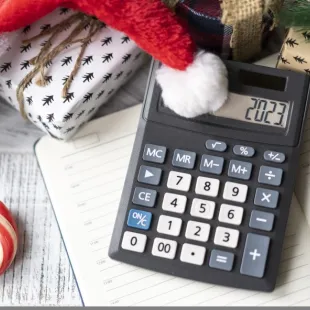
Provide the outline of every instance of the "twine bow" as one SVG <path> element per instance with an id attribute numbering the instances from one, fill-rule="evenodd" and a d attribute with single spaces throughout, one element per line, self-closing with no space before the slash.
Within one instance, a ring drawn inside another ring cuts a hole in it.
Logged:
<path id="1" fill-rule="evenodd" d="M 82 13 L 77 13 L 72 15 L 58 24 L 35 36 L 22 42 L 25 44 L 29 43 L 42 37 L 50 34 L 51 35 L 42 48 L 38 55 L 30 60 L 30 64 L 34 66 L 33 70 L 24 77 L 17 88 L 17 98 L 21 115 L 26 119 L 27 117 L 24 105 L 24 92 L 25 88 L 32 80 L 36 75 L 40 75 L 35 83 L 40 86 L 45 86 L 47 82 L 45 75 L 45 66 L 60 53 L 70 44 L 81 43 L 81 49 L 73 69 L 62 90 L 62 97 L 65 98 L 72 83 L 74 77 L 77 73 L 81 65 L 83 54 L 92 37 L 103 27 L 103 23 L 95 18 Z M 77 22 L 76 26 L 69 35 L 69 36 L 52 49 L 52 42 L 66 27 L 71 26 Z M 75 39 L 84 29 L 89 24 L 89 30 L 87 35 L 83 38 Z"/>

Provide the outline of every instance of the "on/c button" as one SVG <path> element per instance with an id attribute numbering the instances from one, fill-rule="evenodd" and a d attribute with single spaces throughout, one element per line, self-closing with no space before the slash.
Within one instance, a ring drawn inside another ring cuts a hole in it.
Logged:
<path id="1" fill-rule="evenodd" d="M 154 207 L 157 194 L 158 193 L 154 190 L 140 187 L 136 187 L 134 193 L 132 201 L 134 204 L 143 206 L 148 207 Z"/>

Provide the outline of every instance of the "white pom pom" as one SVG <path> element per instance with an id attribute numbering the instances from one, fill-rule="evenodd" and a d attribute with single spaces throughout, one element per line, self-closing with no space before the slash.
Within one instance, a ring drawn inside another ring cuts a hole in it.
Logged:
<path id="1" fill-rule="evenodd" d="M 8 48 L 12 45 L 17 36 L 16 32 L 13 32 L 9 33 L 4 33 L 0 34 L 0 57 L 5 53 L 6 53 Z"/>
<path id="2" fill-rule="evenodd" d="M 177 114 L 183 117 L 190 118 L 218 110 L 226 102 L 228 95 L 228 84 L 227 71 L 226 67 L 220 58 L 214 54 L 205 52 L 199 52 L 196 56 L 194 61 L 186 70 L 182 71 L 165 66 L 160 67 L 156 74 L 157 81 L 162 89 L 162 96 L 165 105 Z"/>

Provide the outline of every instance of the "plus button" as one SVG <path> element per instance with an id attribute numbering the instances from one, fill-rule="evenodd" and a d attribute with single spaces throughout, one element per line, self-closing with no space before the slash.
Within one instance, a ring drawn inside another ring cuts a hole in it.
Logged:
<path id="1" fill-rule="evenodd" d="M 255 262 L 256 258 L 256 257 L 260 257 L 261 256 L 260 252 L 259 254 L 256 248 L 253 252 L 249 252 L 249 253 L 252 257 L 252 261 L 253 259 Z"/>

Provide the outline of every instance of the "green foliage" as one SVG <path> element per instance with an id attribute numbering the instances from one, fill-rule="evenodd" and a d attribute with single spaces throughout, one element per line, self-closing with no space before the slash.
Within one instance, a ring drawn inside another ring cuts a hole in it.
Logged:
<path id="1" fill-rule="evenodd" d="M 280 25 L 302 31 L 310 31 L 310 0 L 286 0 L 284 3 L 282 8 L 279 13 L 278 17 Z"/>

